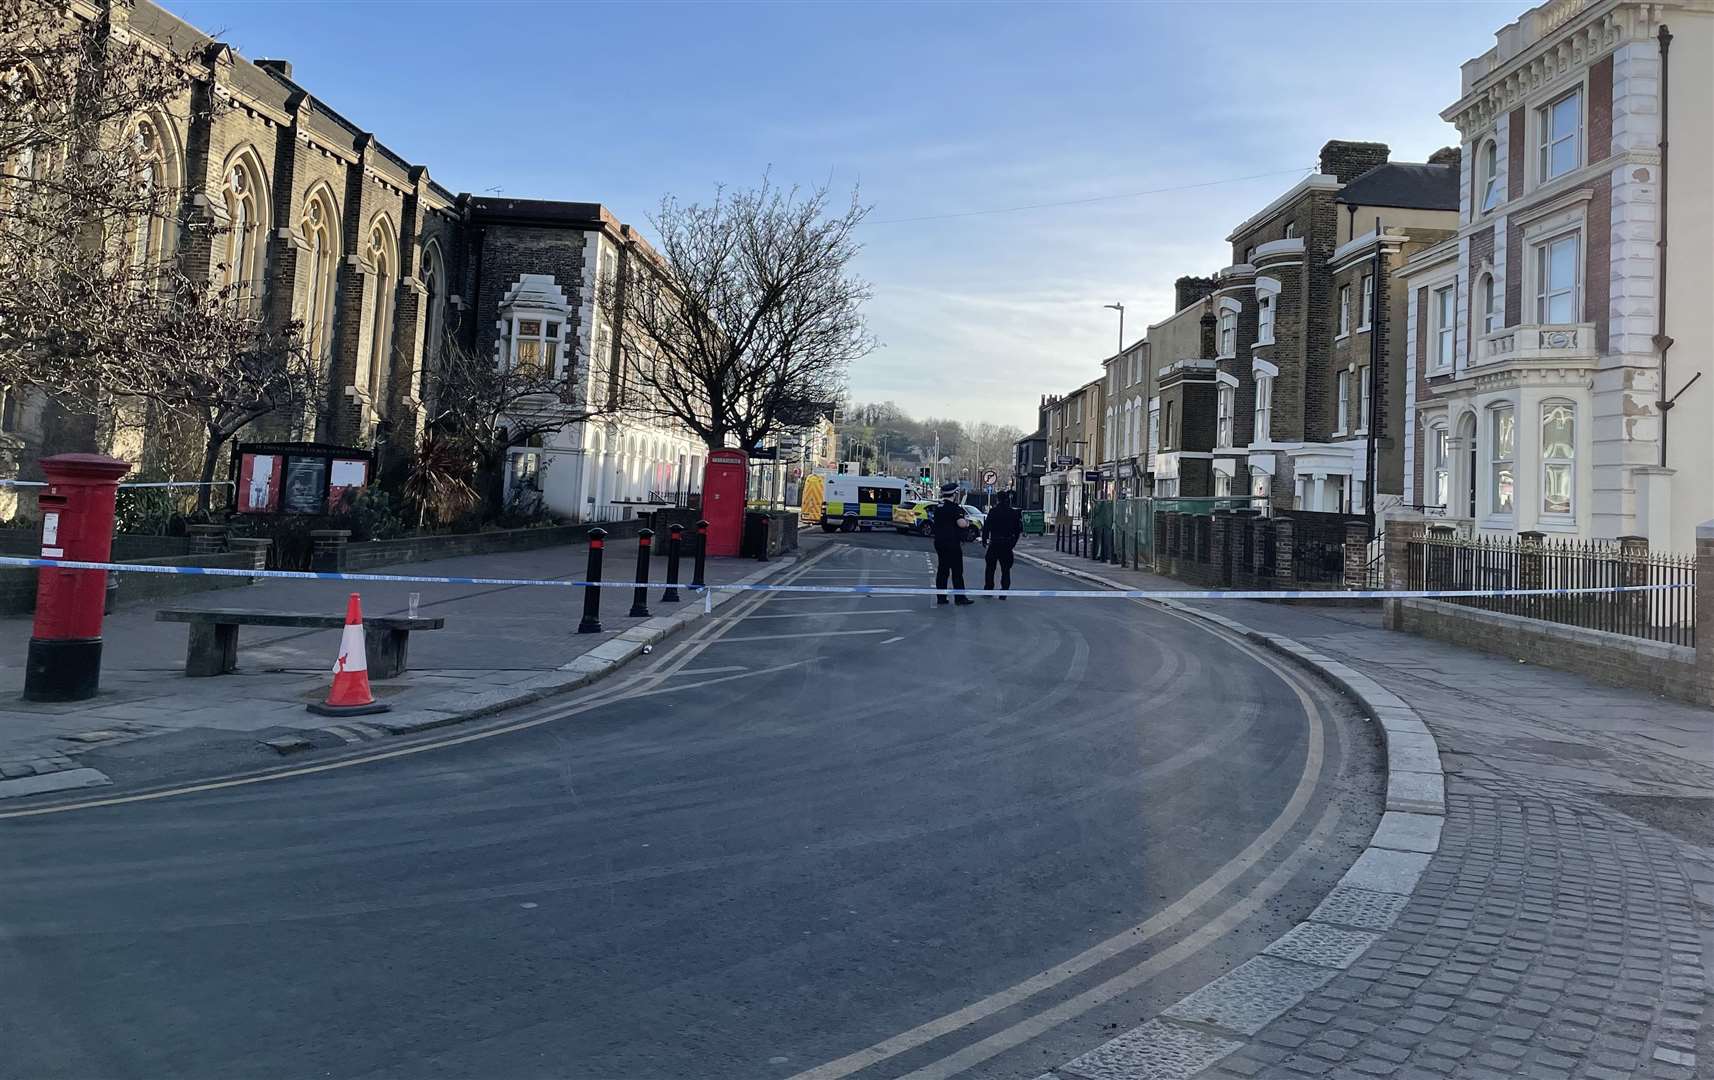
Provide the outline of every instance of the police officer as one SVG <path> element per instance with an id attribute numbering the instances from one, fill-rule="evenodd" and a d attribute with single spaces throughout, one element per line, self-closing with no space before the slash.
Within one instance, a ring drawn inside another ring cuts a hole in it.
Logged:
<path id="1" fill-rule="evenodd" d="M 970 522 L 958 500 L 960 492 L 957 483 L 948 483 L 941 486 L 942 502 L 930 511 L 932 533 L 936 554 L 936 590 L 946 590 L 950 576 L 953 589 L 966 589 L 962 559 L 962 543 L 970 526 Z M 958 605 L 970 605 L 974 601 L 961 593 L 955 598 Z M 950 602 L 944 591 L 937 599 L 937 604 L 943 605 Z"/>
<path id="2" fill-rule="evenodd" d="M 1001 590 L 1010 590 L 1015 546 L 1022 534 L 1021 513 L 1010 505 L 1010 493 L 1002 492 L 996 496 L 997 501 L 987 514 L 982 530 L 982 537 L 986 545 L 984 589 L 991 590 L 995 588 L 996 565 L 1000 571 Z"/>

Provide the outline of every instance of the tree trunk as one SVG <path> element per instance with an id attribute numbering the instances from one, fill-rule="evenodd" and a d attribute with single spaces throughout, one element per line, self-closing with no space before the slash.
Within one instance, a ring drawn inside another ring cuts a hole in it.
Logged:
<path id="1" fill-rule="evenodd" d="M 204 451 L 196 504 L 197 512 L 205 514 L 210 511 L 214 477 L 226 436 L 221 434 L 213 426 L 207 426 L 206 431 L 208 436 Z"/>

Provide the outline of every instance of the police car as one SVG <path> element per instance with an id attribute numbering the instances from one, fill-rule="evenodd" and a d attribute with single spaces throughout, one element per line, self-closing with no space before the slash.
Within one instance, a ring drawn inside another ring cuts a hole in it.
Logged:
<path id="1" fill-rule="evenodd" d="M 913 533 L 926 537 L 932 535 L 932 522 L 928 512 L 939 504 L 934 500 L 913 500 L 895 507 L 893 518 L 894 528 L 901 533 Z M 973 541 L 979 539 L 982 526 L 985 521 L 985 514 L 977 508 L 966 504 L 961 506 L 964 515 L 971 523 L 966 539 Z"/>

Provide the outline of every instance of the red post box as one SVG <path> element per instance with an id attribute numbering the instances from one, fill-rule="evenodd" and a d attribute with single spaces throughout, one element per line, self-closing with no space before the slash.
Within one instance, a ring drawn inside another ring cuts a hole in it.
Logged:
<path id="1" fill-rule="evenodd" d="M 28 648 L 23 698 L 33 701 L 73 701 L 91 698 L 98 693 L 106 580 L 106 572 L 45 567 L 38 572 L 38 590 L 32 636 Z M 42 514 L 42 558 L 103 562 L 110 558 L 115 515 L 116 490 L 121 477 L 131 469 L 131 464 L 98 454 L 73 453 L 53 456 L 40 461 L 48 483 L 38 500 Z"/>
<path id="2" fill-rule="evenodd" d="M 710 453 L 704 470 L 702 515 L 709 525 L 707 532 L 707 554 L 714 556 L 738 556 L 741 546 L 748 479 L 748 456 L 743 450 L 721 449 Z"/>

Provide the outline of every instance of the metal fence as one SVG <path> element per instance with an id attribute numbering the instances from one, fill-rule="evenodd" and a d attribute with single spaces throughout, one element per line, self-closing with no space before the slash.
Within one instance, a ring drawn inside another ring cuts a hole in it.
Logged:
<path id="1" fill-rule="evenodd" d="M 1351 518 L 1344 514 L 1292 511 L 1289 515 L 1293 528 L 1291 551 L 1294 579 L 1300 584 L 1343 584 L 1345 580 L 1345 548 L 1347 525 Z"/>
<path id="2" fill-rule="evenodd" d="M 1470 540 L 1432 537 L 1408 545 L 1408 582 L 1412 589 L 1506 589 L 1611 588 L 1648 585 L 1681 587 L 1644 592 L 1555 596 L 1506 596 L 1469 598 L 1452 601 L 1481 609 L 1685 646 L 1695 646 L 1696 557 L 1599 542 L 1537 540 L 1529 537 L 1483 536 Z"/>

